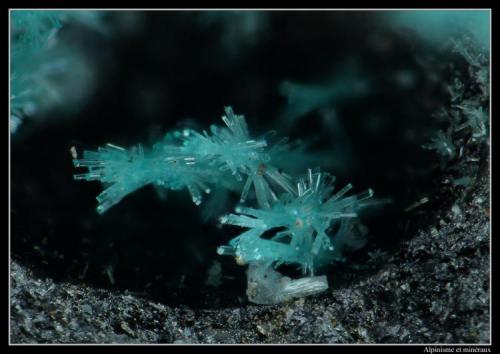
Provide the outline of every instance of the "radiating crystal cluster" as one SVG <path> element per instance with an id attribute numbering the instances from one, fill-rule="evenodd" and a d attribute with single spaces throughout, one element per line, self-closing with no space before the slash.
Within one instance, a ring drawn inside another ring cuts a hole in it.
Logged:
<path id="1" fill-rule="evenodd" d="M 271 164 L 271 155 L 278 150 L 289 149 L 283 141 L 271 147 L 265 137 L 255 139 L 250 136 L 244 116 L 234 114 L 232 107 L 226 107 L 225 114 L 222 118 L 227 127 L 210 126 L 210 133 L 205 131 L 201 133 L 188 129 L 167 134 L 161 142 L 156 143 L 150 151 L 145 151 L 141 144 L 128 150 L 110 143 L 96 151 L 85 151 L 82 159 L 73 159 L 75 167 L 86 167 L 88 172 L 75 175 L 75 179 L 91 181 L 96 180 L 109 185 L 97 198 L 99 205 L 96 210 L 102 214 L 121 200 L 127 195 L 148 184 L 152 184 L 174 190 L 187 189 L 194 203 L 198 205 L 202 202 L 203 192 L 210 193 L 212 187 L 221 184 L 231 185 L 229 179 L 244 183 L 241 194 L 241 202 L 245 201 L 253 185 L 259 206 L 263 208 L 270 208 L 273 201 L 278 199 L 270 184 L 291 192 L 289 179 Z"/>
<path id="2" fill-rule="evenodd" d="M 456 155 L 456 149 L 451 136 L 451 132 L 443 132 L 442 130 L 438 130 L 433 137 L 430 138 L 430 142 L 422 145 L 423 149 L 434 150 L 442 156 L 449 159 L 453 159 Z"/>
<path id="3" fill-rule="evenodd" d="M 371 189 L 361 194 L 345 196 L 353 185 L 349 184 L 333 194 L 335 177 L 326 173 L 314 172 L 309 168 L 306 178 L 299 178 L 294 188 L 289 186 L 290 193 L 284 193 L 275 201 L 270 209 L 259 209 L 237 206 L 236 213 L 221 217 L 221 223 L 243 227 L 249 229 L 230 241 L 229 246 L 219 247 L 219 254 L 234 255 L 239 263 L 261 263 L 265 266 L 278 266 L 282 264 L 299 264 L 304 274 L 314 275 L 316 269 L 326 265 L 332 261 L 342 259 L 342 254 L 346 247 L 356 248 L 356 243 L 362 243 L 354 229 L 362 227 L 357 224 L 358 210 L 364 206 L 367 199 L 372 197 L 373 193 Z"/>

